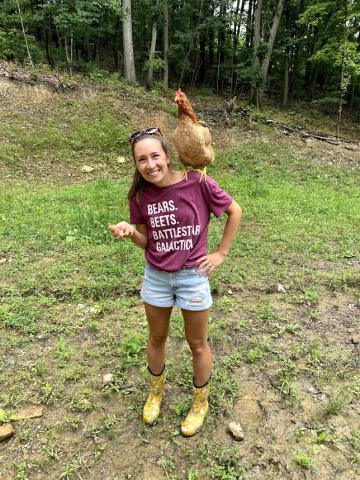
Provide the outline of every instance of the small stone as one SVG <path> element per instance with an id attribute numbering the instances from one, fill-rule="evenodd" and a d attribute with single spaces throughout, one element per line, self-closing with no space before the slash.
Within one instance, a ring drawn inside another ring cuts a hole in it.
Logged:
<path id="1" fill-rule="evenodd" d="M 233 295 L 235 293 L 230 289 L 228 289 L 227 292 L 229 295 Z"/>
<path id="2" fill-rule="evenodd" d="M 284 286 L 280 283 L 278 284 L 277 285 L 277 292 L 280 293 L 284 293 L 282 294 L 286 293 L 286 290 Z"/>
<path id="3" fill-rule="evenodd" d="M 257 475 L 259 474 L 261 470 L 261 466 L 259 465 L 255 465 L 251 470 L 251 474 L 253 475 Z"/>
<path id="4" fill-rule="evenodd" d="M 25 419 L 37 418 L 42 416 L 43 414 L 43 407 L 29 407 L 22 409 L 12 415 L 11 416 L 11 420 L 16 421 L 24 420 Z"/>
<path id="5" fill-rule="evenodd" d="M 108 386 L 113 383 L 113 376 L 110 372 L 109 374 L 105 374 L 103 377 L 103 386 Z"/>
<path id="6" fill-rule="evenodd" d="M 84 165 L 81 169 L 81 172 L 84 173 L 90 173 L 94 171 L 94 167 L 92 167 L 88 165 Z"/>
<path id="7" fill-rule="evenodd" d="M 231 421 L 228 425 L 228 429 L 232 435 L 235 440 L 239 440 L 239 441 L 244 439 L 244 434 L 240 423 L 239 422 Z"/>
<path id="8" fill-rule="evenodd" d="M 11 423 L 7 423 L 7 424 L 0 426 L 0 441 L 2 441 L 10 437 L 14 434 L 14 430 L 12 425 Z"/>
<path id="9" fill-rule="evenodd" d="M 118 156 L 117 159 L 117 163 L 122 164 L 126 162 L 126 158 L 123 156 Z"/>
<path id="10" fill-rule="evenodd" d="M 307 389 L 308 392 L 315 395 L 319 394 L 319 392 L 314 386 L 310 385 Z"/>
<path id="11" fill-rule="evenodd" d="M 354 345 L 356 345 L 360 343 L 360 335 L 354 335 L 351 340 Z"/>
<path id="12" fill-rule="evenodd" d="M 7 258 L 3 257 L 1 258 L 0 259 L 0 265 L 5 264 L 7 262 Z"/>

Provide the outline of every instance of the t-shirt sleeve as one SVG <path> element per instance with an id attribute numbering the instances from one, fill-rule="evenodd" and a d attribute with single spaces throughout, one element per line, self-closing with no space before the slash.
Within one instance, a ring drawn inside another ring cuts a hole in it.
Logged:
<path id="1" fill-rule="evenodd" d="M 205 181 L 206 187 L 208 205 L 210 210 L 217 218 L 221 216 L 230 204 L 232 203 L 233 199 L 230 195 L 219 187 L 215 180 L 207 176 Z"/>
<path id="2" fill-rule="evenodd" d="M 144 224 L 145 220 L 142 214 L 139 203 L 138 202 L 134 195 L 130 200 L 129 206 L 130 210 L 130 223 L 133 224 Z"/>

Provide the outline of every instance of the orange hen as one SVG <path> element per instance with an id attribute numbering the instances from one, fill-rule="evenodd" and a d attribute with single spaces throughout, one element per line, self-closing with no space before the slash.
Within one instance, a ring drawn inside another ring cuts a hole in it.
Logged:
<path id="1" fill-rule="evenodd" d="M 176 91 L 175 101 L 178 106 L 178 125 L 173 135 L 173 140 L 179 155 L 179 159 L 185 168 L 185 172 L 192 169 L 201 171 L 200 182 L 206 174 L 206 168 L 214 159 L 214 151 L 212 144 L 210 132 L 208 128 L 201 125 L 198 121 L 196 115 L 190 102 L 184 93 L 180 89 Z"/>

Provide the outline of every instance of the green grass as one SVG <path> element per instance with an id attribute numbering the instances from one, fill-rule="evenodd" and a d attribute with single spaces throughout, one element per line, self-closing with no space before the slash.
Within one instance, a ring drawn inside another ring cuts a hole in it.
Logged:
<path id="1" fill-rule="evenodd" d="M 321 471 L 321 451 L 316 453 L 316 465 L 308 447 L 338 442 L 355 465 L 359 463 L 359 428 L 342 435 L 331 423 L 336 416 L 355 415 L 359 389 L 354 373 L 355 360 L 348 330 L 356 322 L 360 225 L 359 171 L 319 163 L 312 150 L 296 151 L 291 142 L 272 136 L 265 138 L 257 134 L 227 151 L 217 151 L 217 160 L 208 172 L 238 201 L 244 212 L 242 228 L 225 263 L 210 277 L 215 300 L 209 330 L 210 344 L 215 354 L 210 409 L 204 432 L 192 443 L 197 453 L 178 437 L 179 424 L 190 404 L 192 372 L 190 354 L 184 339 L 181 314 L 174 311 L 168 348 L 166 401 L 163 415 L 154 429 L 145 429 L 139 421 L 146 387 L 145 351 L 148 328 L 139 297 L 143 268 L 143 252 L 128 241 L 116 241 L 106 229 L 109 224 L 128 218 L 127 193 L 132 175 L 127 165 L 116 179 L 105 174 L 88 183 L 29 181 L 0 182 L 0 257 L 7 260 L 0 264 L 0 351 L 0 380 L 5 386 L 0 392 L 0 410 L 11 411 L 29 404 L 45 404 L 46 412 L 39 435 L 29 435 L 29 424 L 22 426 L 10 452 L 18 478 L 30 478 L 34 468 L 56 473 L 57 478 L 73 478 L 96 469 L 110 443 L 119 453 L 133 433 L 138 450 L 154 442 L 158 447 L 158 455 L 150 460 L 166 476 L 174 480 L 203 478 L 247 479 L 263 448 L 270 448 L 262 426 L 276 416 L 271 409 L 286 411 L 302 435 L 287 444 L 281 461 L 296 475 L 303 469 Z M 119 153 L 124 154 L 130 114 L 110 105 L 117 95 L 107 92 L 93 100 L 57 99 L 46 123 L 38 111 L 26 128 L 22 111 L 13 115 L 13 123 L 2 122 L 0 157 L 16 173 L 27 157 L 53 158 L 53 169 L 94 162 L 114 164 Z M 258 445 L 264 437 L 266 441 L 252 452 L 237 444 L 238 452 L 225 442 L 220 445 L 226 422 L 247 393 L 248 382 L 256 379 L 258 402 L 265 412 L 261 426 L 245 429 L 245 441 Z M 212 220 L 209 243 L 212 250 L 219 243 L 225 220 Z M 16 441 L 25 444 L 36 441 L 42 454 L 25 456 Z M 141 476 L 136 461 L 123 473 L 130 478 Z M 110 387 L 102 387 L 102 375 L 112 372 L 115 380 Z M 304 385 L 308 385 L 320 393 L 312 398 Z M 277 283 L 285 285 L 286 294 L 277 293 Z M 160 89 L 149 102 L 157 102 L 161 96 Z M 141 89 L 129 90 L 134 96 L 143 94 Z M 337 393 L 347 391 L 346 403 Z M 295 428 L 289 420 L 288 433 Z M 57 128 L 59 121 L 64 122 L 62 130 Z M 251 372 L 244 379 L 243 370 Z M 12 377 L 6 374 L 10 365 Z"/>

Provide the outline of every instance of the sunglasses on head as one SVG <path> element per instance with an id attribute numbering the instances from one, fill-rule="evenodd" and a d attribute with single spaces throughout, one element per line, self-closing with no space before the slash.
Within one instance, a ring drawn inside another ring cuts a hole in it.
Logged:
<path id="1" fill-rule="evenodd" d="M 160 134 L 158 135 L 162 136 L 161 131 L 159 127 L 149 127 L 149 128 L 136 132 L 130 135 L 129 140 L 131 144 L 135 144 L 133 143 L 139 138 L 144 135 L 155 135 Z"/>

